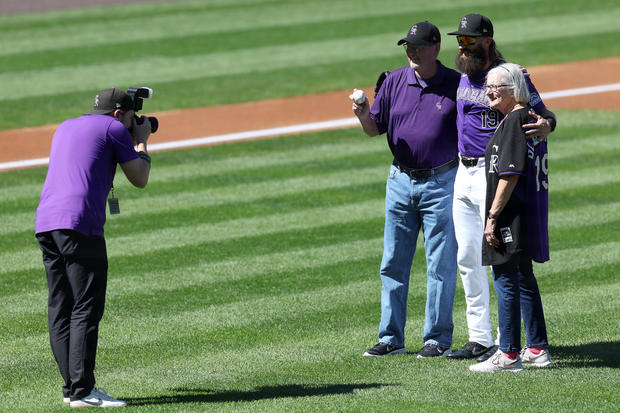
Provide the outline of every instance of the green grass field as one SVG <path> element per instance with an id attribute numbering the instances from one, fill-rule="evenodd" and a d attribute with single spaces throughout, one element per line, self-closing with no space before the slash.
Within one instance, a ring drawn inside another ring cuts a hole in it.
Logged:
<path id="1" fill-rule="evenodd" d="M 194 0 L 97 8 L 26 15 L 0 16 L 2 43 L 0 53 L 0 130 L 60 122 L 83 112 L 98 91 L 109 87 L 152 86 L 155 91 L 155 99 L 145 104 L 145 112 L 248 101 L 372 85 L 381 71 L 405 65 L 403 53 L 396 43 L 413 23 L 427 19 L 439 26 L 443 39 L 441 60 L 452 68 L 457 42 L 447 32 L 455 30 L 462 16 L 475 10 L 492 17 L 499 47 L 508 59 L 524 65 L 542 64 L 620 55 L 620 8 L 616 0 L 473 0 L 464 5 L 459 0 L 436 0 L 430 3 L 401 0 Z"/>
<path id="2" fill-rule="evenodd" d="M 550 225 L 552 260 L 535 268 L 543 296 L 555 369 L 514 374 L 476 375 L 467 371 L 468 362 L 416 359 L 414 354 L 382 360 L 361 358 L 362 351 L 376 342 L 380 298 L 378 272 L 382 246 L 384 182 L 390 161 L 383 138 L 367 139 L 354 129 L 155 154 L 151 182 L 145 190 L 132 189 L 120 175 L 116 180 L 123 213 L 108 219 L 106 230 L 110 259 L 107 311 L 102 323 L 97 373 L 98 382 L 119 397 L 129 400 L 136 411 L 393 411 L 414 410 L 470 411 L 612 411 L 620 408 L 620 329 L 618 325 L 620 200 L 620 135 L 617 128 L 620 113 L 559 112 L 560 127 L 550 142 Z M 59 376 L 49 348 L 46 325 L 46 283 L 31 227 L 45 168 L 3 173 L 1 186 L 0 303 L 0 411 L 62 411 Z M 421 242 L 413 267 L 407 333 L 409 351 L 420 349 L 425 295 L 425 268 Z M 455 307 L 455 348 L 467 342 L 463 293 L 459 284 Z"/>
<path id="3" fill-rule="evenodd" d="M 384 138 L 368 139 L 357 128 L 154 154 L 150 183 L 145 190 L 132 189 L 119 171 L 115 184 L 122 214 L 107 219 L 106 234 L 110 264 L 106 313 L 101 325 L 96 380 L 112 394 L 130 402 L 129 411 L 362 412 L 388 411 L 601 412 L 620 410 L 620 134 L 620 112 L 557 111 L 559 127 L 549 140 L 551 262 L 535 267 L 545 307 L 554 368 L 509 374 L 479 375 L 468 372 L 469 361 L 419 360 L 412 354 L 377 360 L 360 357 L 363 350 L 376 343 L 380 294 L 378 271 L 382 251 L 384 186 L 391 158 Z M 616 55 L 620 52 L 619 10 L 615 1 L 472 1 L 466 9 L 458 1 L 438 0 L 427 6 L 403 1 L 306 1 L 221 0 L 165 3 L 0 17 L 3 46 L 0 51 L 0 130 L 59 121 L 82 112 L 98 89 L 110 86 L 151 85 L 157 97 L 144 108 L 148 111 L 284 96 L 372 84 L 380 70 L 402 66 L 401 50 L 391 46 L 415 21 L 430 19 L 444 32 L 453 30 L 463 14 L 476 10 L 492 17 L 501 51 L 510 59 L 529 65 Z M 67 411 L 61 400 L 61 381 L 48 344 L 45 276 L 33 232 L 35 208 L 47 168 L 0 172 L 0 411 L 40 412 Z M 423 245 L 419 242 L 410 286 L 407 346 L 412 353 L 420 349 L 426 284 Z M 464 296 L 459 280 L 454 312 L 456 349 L 467 341 Z M 441 58 L 451 66 L 455 47 L 447 41 Z M 137 75 L 128 72 L 136 61 Z M 103 28 L 116 34 L 102 36 Z"/>

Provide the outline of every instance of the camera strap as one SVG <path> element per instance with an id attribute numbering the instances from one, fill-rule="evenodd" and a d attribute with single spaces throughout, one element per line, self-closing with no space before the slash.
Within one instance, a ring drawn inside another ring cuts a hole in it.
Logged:
<path id="1" fill-rule="evenodd" d="M 120 214 L 119 199 L 114 197 L 114 188 L 112 184 L 112 186 L 109 198 L 108 197 L 108 202 L 110 214 L 114 215 L 115 214 Z"/>

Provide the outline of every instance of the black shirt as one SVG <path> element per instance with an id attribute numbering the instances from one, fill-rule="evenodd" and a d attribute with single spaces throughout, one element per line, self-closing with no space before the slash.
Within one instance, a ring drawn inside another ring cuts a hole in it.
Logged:
<path id="1" fill-rule="evenodd" d="M 486 147 L 485 158 L 487 183 L 486 198 L 486 219 L 495 197 L 500 178 L 509 174 L 526 175 L 528 163 L 528 150 L 526 138 L 522 126 L 530 121 L 529 106 L 509 113 L 498 127 Z M 513 254 L 527 250 L 527 237 L 525 231 L 525 190 L 526 180 L 521 176 L 506 205 L 497 218 L 495 236 L 500 242 L 500 246 L 495 248 L 488 244 L 484 236 L 482 242 L 482 265 L 498 265 L 507 262 Z"/>

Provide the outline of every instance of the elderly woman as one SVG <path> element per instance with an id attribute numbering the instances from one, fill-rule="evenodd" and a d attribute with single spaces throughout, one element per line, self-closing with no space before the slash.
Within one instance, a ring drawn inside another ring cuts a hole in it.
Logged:
<path id="1" fill-rule="evenodd" d="M 524 363 L 539 367 L 550 366 L 551 362 L 547 348 L 548 342 L 541 298 L 532 267 L 532 261 L 543 262 L 548 261 L 547 209 L 548 205 L 547 160 L 546 142 L 527 138 L 521 126 L 530 122 L 529 107 L 530 95 L 520 66 L 506 62 L 489 71 L 486 82 L 486 91 L 490 107 L 500 112 L 505 116 L 486 148 L 485 159 L 487 167 L 486 222 L 482 251 L 483 265 L 492 265 L 495 289 L 497 293 L 500 340 L 499 350 L 488 360 L 469 367 L 472 372 L 521 371 Z M 526 330 L 526 346 L 521 351 L 521 316 Z"/>

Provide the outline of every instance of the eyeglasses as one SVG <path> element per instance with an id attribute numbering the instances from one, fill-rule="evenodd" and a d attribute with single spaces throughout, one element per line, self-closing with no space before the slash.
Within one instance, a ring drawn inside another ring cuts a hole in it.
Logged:
<path id="1" fill-rule="evenodd" d="M 476 37 L 459 35 L 460 36 L 456 36 L 456 37 L 458 44 L 464 46 L 475 45 L 477 39 Z"/>
<path id="2" fill-rule="evenodd" d="M 507 84 L 499 84 L 497 85 L 486 85 L 484 86 L 487 91 L 496 92 L 499 88 L 504 87 L 509 87 L 513 85 Z"/>
<path id="3" fill-rule="evenodd" d="M 413 45 L 408 43 L 404 43 L 403 46 L 406 51 L 417 53 L 421 52 L 423 50 L 425 46 L 421 45 Z"/>

